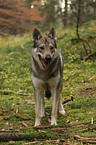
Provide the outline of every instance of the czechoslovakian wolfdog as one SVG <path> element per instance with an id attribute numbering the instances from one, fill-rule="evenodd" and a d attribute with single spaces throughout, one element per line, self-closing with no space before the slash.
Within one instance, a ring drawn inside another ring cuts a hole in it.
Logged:
<path id="1" fill-rule="evenodd" d="M 63 108 L 61 94 L 60 94 L 62 90 L 63 86 L 63 62 L 61 54 L 57 47 L 56 42 L 55 31 L 53 27 L 50 32 L 46 37 L 42 37 L 39 31 L 40 30 L 34 29 L 33 34 L 33 38 L 32 57 L 32 74 L 31 76 L 34 88 L 35 109 L 35 116 L 36 114 L 35 121 L 35 126 L 39 126 L 40 125 L 41 117 L 45 116 L 45 108 L 44 97 L 44 93 L 47 98 L 50 98 L 52 92 L 53 96 L 53 105 L 51 117 L 51 125 L 57 125 L 57 110 L 59 105 L 59 113 L 64 115 L 65 113 L 64 109 Z"/>

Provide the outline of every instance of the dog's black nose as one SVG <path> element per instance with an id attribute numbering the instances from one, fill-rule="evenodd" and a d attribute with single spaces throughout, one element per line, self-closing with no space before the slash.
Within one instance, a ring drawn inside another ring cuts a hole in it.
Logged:
<path id="1" fill-rule="evenodd" d="M 46 55 L 45 60 L 47 61 L 51 61 L 51 57 L 48 53 L 48 55 Z"/>

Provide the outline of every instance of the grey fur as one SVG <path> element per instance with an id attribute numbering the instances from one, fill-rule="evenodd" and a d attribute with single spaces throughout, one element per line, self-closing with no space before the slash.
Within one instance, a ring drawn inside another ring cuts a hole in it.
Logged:
<path id="1" fill-rule="evenodd" d="M 53 97 L 53 106 L 51 118 L 51 125 L 57 125 L 57 109 L 59 104 L 59 112 L 64 115 L 65 113 L 65 111 L 64 111 L 61 99 L 61 93 L 63 86 L 63 62 L 61 54 L 58 49 L 56 43 L 55 31 L 53 27 L 47 37 L 42 37 L 39 31 L 35 29 L 33 34 L 34 44 L 32 50 L 32 75 L 31 75 L 34 88 L 35 109 L 36 117 L 35 122 L 35 126 L 37 126 L 41 124 L 40 121 L 42 116 L 46 115 L 45 114 L 44 109 L 45 111 L 44 100 L 44 91 L 47 95 L 47 97 L 50 97 L 52 91 Z M 51 59 L 46 61 L 46 56 L 50 56 Z"/>

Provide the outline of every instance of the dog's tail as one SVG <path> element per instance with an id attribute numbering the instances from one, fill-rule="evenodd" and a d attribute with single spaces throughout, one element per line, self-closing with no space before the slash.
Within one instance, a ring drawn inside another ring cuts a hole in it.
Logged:
<path id="1" fill-rule="evenodd" d="M 51 90 L 48 90 L 48 88 L 45 92 L 45 97 L 46 95 L 47 99 L 50 99 L 51 95 Z"/>

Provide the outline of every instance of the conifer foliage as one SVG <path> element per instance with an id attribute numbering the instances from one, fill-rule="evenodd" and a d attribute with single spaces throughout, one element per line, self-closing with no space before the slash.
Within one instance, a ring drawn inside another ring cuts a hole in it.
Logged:
<path id="1" fill-rule="evenodd" d="M 32 8 L 27 4 L 29 3 L 27 3 L 22 0 L 1 0 L 0 3 L 0 32 L 4 32 L 5 31 L 13 34 L 14 32 L 14 34 L 21 33 L 27 30 L 32 29 L 32 24 L 34 24 L 34 27 L 36 23 L 34 22 L 41 21 L 42 19 L 40 15 L 40 13 L 36 7 Z"/>

